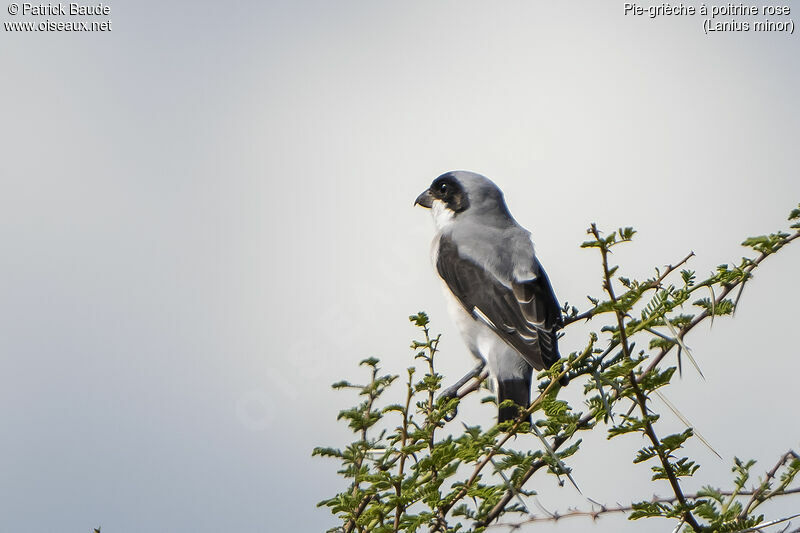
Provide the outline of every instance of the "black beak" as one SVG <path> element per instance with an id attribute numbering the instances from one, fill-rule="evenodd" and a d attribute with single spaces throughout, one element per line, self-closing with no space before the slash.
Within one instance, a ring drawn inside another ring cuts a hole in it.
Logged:
<path id="1" fill-rule="evenodd" d="M 416 198 L 414 205 L 419 205 L 426 208 L 432 208 L 434 198 L 429 189 L 427 189 Z"/>

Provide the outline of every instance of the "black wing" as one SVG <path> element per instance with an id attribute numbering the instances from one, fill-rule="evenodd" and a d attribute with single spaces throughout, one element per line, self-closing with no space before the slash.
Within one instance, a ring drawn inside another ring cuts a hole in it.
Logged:
<path id="1" fill-rule="evenodd" d="M 561 311 L 547 276 L 537 259 L 533 258 L 537 278 L 522 282 L 511 281 L 511 288 L 500 282 L 497 277 L 470 259 L 461 256 L 455 243 L 447 236 L 442 236 L 439 243 L 437 269 L 439 274 L 459 301 L 472 316 L 489 322 L 489 326 L 506 342 L 517 350 L 532 367 L 539 370 L 550 366 L 560 359 L 557 344 L 556 330 L 563 325 Z"/>

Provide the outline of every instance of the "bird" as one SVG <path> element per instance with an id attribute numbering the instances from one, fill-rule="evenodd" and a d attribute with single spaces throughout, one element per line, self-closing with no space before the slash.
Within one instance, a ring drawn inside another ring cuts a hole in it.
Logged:
<path id="1" fill-rule="evenodd" d="M 513 420 L 520 416 L 520 410 L 529 407 L 533 370 L 549 368 L 560 359 L 557 332 L 563 325 L 562 312 L 549 279 L 536 254 L 530 232 L 517 223 L 507 208 L 502 190 L 488 178 L 475 172 L 459 170 L 444 173 L 434 179 L 430 186 L 417 197 L 413 205 L 430 209 L 436 230 L 431 251 L 433 265 L 443 284 L 449 315 L 455 323 L 468 349 L 479 362 L 472 371 L 441 394 L 446 397 L 456 397 L 458 389 L 488 366 L 499 406 L 498 422 Z M 513 400 L 514 407 L 502 406 L 504 400 Z M 568 382 L 565 375 L 559 382 L 565 386 Z M 530 414 L 523 418 L 530 423 Z"/>

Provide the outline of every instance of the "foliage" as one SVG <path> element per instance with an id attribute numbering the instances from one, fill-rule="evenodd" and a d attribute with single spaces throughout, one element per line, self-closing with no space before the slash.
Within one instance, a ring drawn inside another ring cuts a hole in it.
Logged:
<path id="1" fill-rule="evenodd" d="M 725 490 L 708 486 L 695 494 L 684 494 L 680 480 L 695 475 L 700 466 L 682 451 L 687 440 L 697 437 L 693 428 L 663 437 L 657 432 L 659 415 L 652 410 L 649 400 L 670 383 L 684 356 L 700 371 L 683 337 L 702 321 L 734 314 L 744 284 L 766 258 L 800 237 L 800 207 L 790 213 L 791 231 L 749 238 L 742 243 L 756 254 L 733 264 L 721 264 L 703 280 L 685 266 L 693 254 L 643 280 L 622 277 L 608 259 L 614 248 L 632 240 L 636 231 L 626 227 L 605 235 L 593 223 L 582 246 L 600 251 L 603 285 L 602 296 L 588 298 L 592 308 L 582 312 L 566 303 L 563 309 L 566 327 L 582 319 L 605 320 L 598 332 L 590 333 L 584 350 L 572 353 L 541 374 L 538 394 L 520 418 L 486 429 L 476 426 L 456 426 L 449 416 L 462 397 L 478 389 L 480 378 L 467 384 L 457 398 L 436 398 L 443 379 L 434 366 L 440 337 L 432 335 L 428 316 L 421 312 L 409 318 L 420 330 L 420 338 L 411 345 L 424 372 L 411 365 L 404 376 L 400 403 L 389 403 L 383 398 L 390 389 L 394 395 L 399 376 L 382 374 L 377 358 L 360 362 L 369 372 L 365 384 L 337 383 L 334 388 L 354 390 L 362 400 L 358 405 L 339 413 L 358 438 L 345 448 L 315 448 L 313 455 L 337 459 L 343 467 L 337 472 L 349 481 L 346 490 L 320 503 L 340 519 L 343 525 L 329 531 L 395 532 L 399 531 L 482 532 L 502 518 L 523 515 L 517 522 L 500 521 L 516 527 L 523 523 L 556 520 L 559 515 L 539 517 L 529 515 L 526 501 L 535 494 L 526 484 L 537 471 L 573 482 L 567 460 L 581 448 L 580 432 L 605 430 L 610 440 L 638 433 L 648 443 L 637 452 L 632 463 L 650 465 L 653 481 L 666 480 L 672 491 L 671 497 L 639 501 L 616 507 L 599 506 L 591 510 L 568 513 L 593 517 L 605 513 L 625 511 L 631 520 L 658 517 L 676 519 L 676 530 L 720 532 L 749 531 L 786 521 L 787 517 L 769 521 L 757 511 L 761 504 L 775 497 L 800 493 L 793 484 L 800 470 L 800 456 L 789 450 L 753 489 L 746 488 L 755 462 L 735 459 L 733 488 Z M 566 375 L 576 384 L 578 376 L 587 376 L 583 388 L 586 411 L 577 411 L 560 397 L 559 378 Z M 509 447 L 510 440 L 523 435 L 540 445 L 524 451 Z M 666 365 L 665 356 L 676 353 L 676 366 Z M 523 422 L 528 412 L 534 415 L 534 424 Z"/>

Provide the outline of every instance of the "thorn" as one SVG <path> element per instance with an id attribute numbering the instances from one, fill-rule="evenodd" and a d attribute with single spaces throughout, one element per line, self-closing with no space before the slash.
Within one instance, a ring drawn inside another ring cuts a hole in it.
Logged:
<path id="1" fill-rule="evenodd" d="M 724 459 L 722 457 L 699 432 L 689 420 L 660 392 L 657 390 L 654 392 L 659 399 L 682 421 L 687 428 L 691 428 L 695 436 L 713 453 L 720 459 Z"/>

